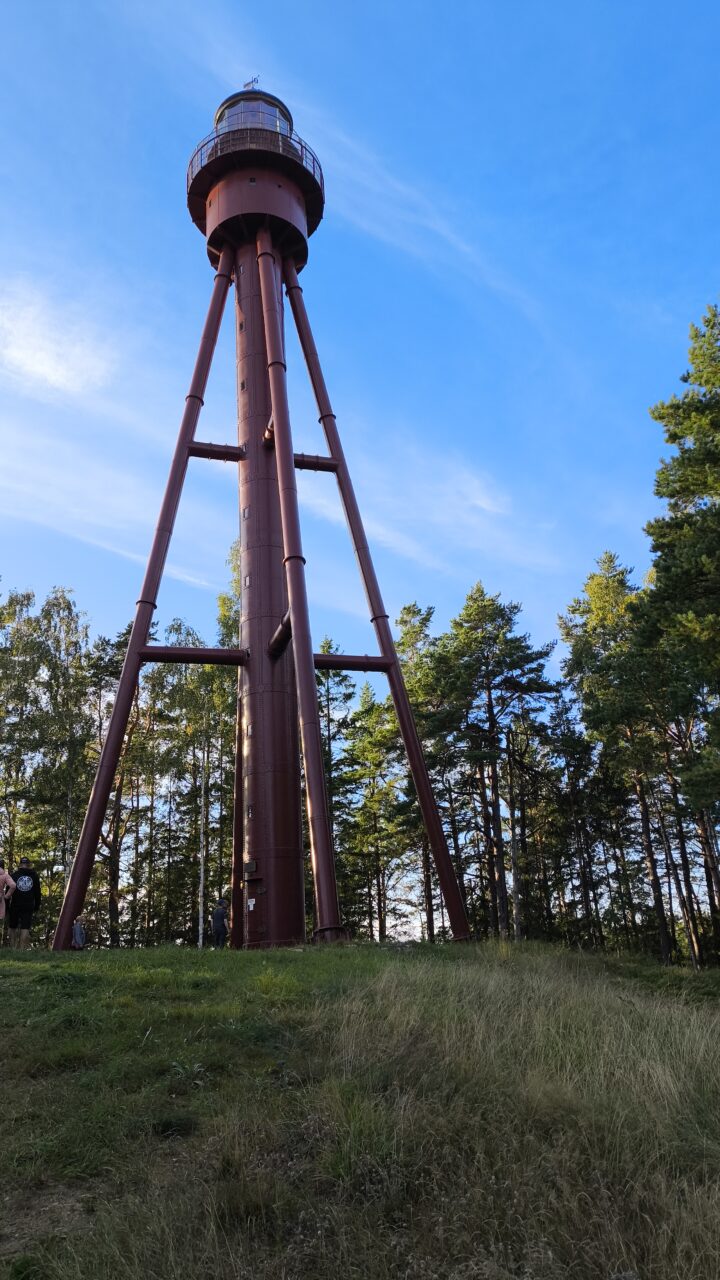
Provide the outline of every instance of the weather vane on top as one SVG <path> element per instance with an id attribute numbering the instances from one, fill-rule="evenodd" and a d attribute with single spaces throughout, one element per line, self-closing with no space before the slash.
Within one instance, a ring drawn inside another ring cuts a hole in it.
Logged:
<path id="1" fill-rule="evenodd" d="M 254 88 L 259 82 L 259 76 L 254 76 L 247 82 L 243 86 L 244 90 L 250 90 Z"/>

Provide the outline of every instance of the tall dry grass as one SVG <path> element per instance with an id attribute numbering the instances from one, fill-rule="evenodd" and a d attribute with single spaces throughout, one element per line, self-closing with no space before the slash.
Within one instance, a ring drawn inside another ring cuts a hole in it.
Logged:
<path id="1" fill-rule="evenodd" d="M 28 1260 L 23 1280 L 120 1280 L 149 1275 L 165 1280 L 381 1280 L 403 1276 L 411 1280 L 716 1280 L 720 1275 L 720 1016 L 716 1000 L 697 1005 L 615 977 L 590 960 L 538 948 L 484 947 L 436 954 L 425 951 L 350 959 L 308 954 L 266 958 L 253 981 L 283 1034 L 284 1046 L 270 1065 L 249 1074 L 241 1091 L 198 1140 L 146 1154 L 149 1174 L 99 1205 L 95 1230 Z"/>

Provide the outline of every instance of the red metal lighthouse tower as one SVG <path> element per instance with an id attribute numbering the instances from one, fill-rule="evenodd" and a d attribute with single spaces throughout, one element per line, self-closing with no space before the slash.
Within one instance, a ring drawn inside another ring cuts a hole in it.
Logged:
<path id="1" fill-rule="evenodd" d="M 68 947 L 73 920 L 82 909 L 142 665 L 148 661 L 221 663 L 239 668 L 231 933 L 233 944 L 254 947 L 298 943 L 305 938 L 300 763 L 302 753 L 315 901 L 315 939 L 330 940 L 342 938 L 324 774 L 315 670 L 326 668 L 386 672 L 454 937 L 468 937 L 468 923 L 421 749 L 386 613 L 304 304 L 298 273 L 308 261 L 308 239 L 323 218 L 324 188 L 320 164 L 311 149 L 296 135 L 288 108 L 271 94 L 249 88 L 226 99 L 216 113 L 213 133 L 196 148 L 188 168 L 188 207 L 193 220 L 206 237 L 208 257 L 216 269 L 213 291 L 114 706 L 53 943 L 54 950 Z M 189 459 L 206 458 L 237 462 L 239 468 L 241 620 L 238 649 L 193 649 L 148 645 L 151 622 Z M 328 471 L 336 477 L 379 648 L 378 657 L 314 654 L 311 636 L 295 474 L 296 468 Z M 197 441 L 195 434 L 228 290 L 234 281 L 236 306 L 238 442 L 231 445 Z M 282 289 L 284 283 L 329 447 L 326 457 L 294 454 L 286 382 Z"/>

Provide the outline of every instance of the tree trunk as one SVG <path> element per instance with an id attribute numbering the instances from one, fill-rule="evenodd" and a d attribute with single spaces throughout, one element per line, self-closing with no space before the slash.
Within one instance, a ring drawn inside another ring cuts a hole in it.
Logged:
<path id="1" fill-rule="evenodd" d="M 517 795 L 519 822 L 520 882 L 523 903 L 524 931 L 524 936 L 530 936 L 530 918 L 532 914 L 531 903 L 530 862 L 527 829 L 527 808 L 524 765 L 519 770 Z"/>
<path id="2" fill-rule="evenodd" d="M 612 849 L 615 860 L 619 886 L 623 886 L 627 904 L 627 910 L 634 942 L 637 947 L 640 942 L 634 901 L 632 895 L 632 889 L 624 846 L 620 838 L 619 830 L 616 823 L 613 829 L 613 838 Z"/>
<path id="3" fill-rule="evenodd" d="M 155 755 L 153 749 L 151 759 L 151 770 L 148 823 L 148 831 L 147 886 L 145 920 L 145 946 L 150 945 L 151 940 L 155 939 L 154 914 L 155 872 L 155 810 L 156 794 Z"/>
<path id="4" fill-rule="evenodd" d="M 193 743 L 191 772 L 193 804 L 192 809 L 192 826 L 191 830 L 192 850 L 191 858 L 192 872 L 190 883 L 190 909 L 188 921 L 186 909 L 184 923 L 184 932 L 189 935 L 185 940 L 194 943 L 198 936 L 199 920 L 199 892 L 202 852 L 201 846 L 202 836 L 202 815 L 203 797 L 200 777 L 204 762 L 203 757 L 204 745 L 201 741 L 201 757 L 199 766 L 196 746 Z"/>
<path id="5" fill-rule="evenodd" d="M 600 846 L 603 857 L 603 862 L 611 912 L 617 916 L 618 910 L 614 900 L 608 855 L 605 842 L 601 839 Z M 616 874 L 619 901 L 620 905 L 619 912 L 627 946 L 630 947 L 630 937 L 620 876 Z"/>
<path id="6" fill-rule="evenodd" d="M 488 872 L 488 880 L 490 892 L 490 926 L 494 935 L 498 936 L 499 931 L 498 910 L 497 885 L 495 869 L 495 856 L 489 802 L 485 774 L 483 765 L 479 765 L 477 771 L 483 820 L 484 835 Z"/>
<path id="7" fill-rule="evenodd" d="M 223 732 L 221 727 L 219 736 L 218 749 L 218 860 L 217 891 L 218 897 L 225 897 L 224 876 L 224 746 Z"/>
<path id="8" fill-rule="evenodd" d="M 486 704 L 488 720 L 488 730 L 490 749 L 490 793 L 492 826 L 495 849 L 495 871 L 497 886 L 497 900 L 499 936 L 503 939 L 508 938 L 508 906 L 500 800 L 498 769 L 498 758 L 500 750 L 499 728 L 495 714 L 491 688 L 488 682 L 486 689 Z"/>
<path id="9" fill-rule="evenodd" d="M 486 887 L 484 871 L 484 865 L 487 849 L 484 839 L 480 816 L 478 810 L 478 798 L 473 791 L 470 796 L 470 802 L 472 807 L 473 827 L 473 839 L 477 868 L 477 891 L 473 894 L 474 908 L 474 918 L 473 927 L 477 936 L 487 939 L 490 932 L 490 912 L 489 885 L 486 892 Z"/>
<path id="10" fill-rule="evenodd" d="M 679 853 L 687 912 L 686 924 L 690 948 L 697 966 L 701 966 L 703 962 L 702 946 L 699 927 L 693 899 L 694 895 L 685 831 L 677 781 L 672 771 L 669 753 L 666 753 L 667 776 L 671 792 Z"/>
<path id="11" fill-rule="evenodd" d="M 431 867 L 427 836 L 423 833 L 421 841 L 423 888 L 424 907 L 427 939 L 429 943 L 434 943 L 435 939 L 434 912 Z"/>
<path id="12" fill-rule="evenodd" d="M 552 895 L 549 881 L 547 863 L 543 838 L 538 834 L 536 842 L 541 869 L 543 892 L 543 916 L 545 927 L 545 933 L 548 940 L 552 939 L 554 927 L 554 919 L 552 903 Z"/>
<path id="13" fill-rule="evenodd" d="M 697 816 L 697 830 L 703 852 L 704 859 L 707 865 L 714 888 L 714 895 L 716 903 L 720 904 L 720 875 L 713 832 L 712 823 L 703 809 Z"/>
<path id="14" fill-rule="evenodd" d="M 165 935 L 163 941 L 169 942 L 171 938 L 171 871 L 173 826 L 172 825 L 172 805 L 173 801 L 172 786 L 170 784 L 168 799 L 167 824 L 167 845 L 166 868 L 166 890 L 164 920 Z"/>
<path id="15" fill-rule="evenodd" d="M 703 863 L 711 924 L 712 948 L 716 964 L 720 961 L 720 912 L 715 898 L 713 881 L 710 870 L 706 862 Z"/>
<path id="16" fill-rule="evenodd" d="M 571 815 L 575 836 L 582 903 L 586 929 L 587 939 L 591 946 L 596 945 L 596 925 L 591 898 L 591 882 L 592 872 L 589 853 L 589 844 L 584 822 L 578 813 L 576 783 L 566 760 L 566 773 L 570 803 Z M 598 933 L 601 931 L 598 922 Z"/>
<path id="17" fill-rule="evenodd" d="M 448 810 L 455 869 L 463 904 L 467 909 L 467 891 L 464 874 L 455 806 L 452 788 L 446 781 L 445 788 L 448 804 Z"/>
<path id="18" fill-rule="evenodd" d="M 376 855 L 375 870 L 376 910 L 377 918 L 378 940 L 381 943 L 386 940 L 386 919 L 383 904 L 383 899 L 381 877 L 381 870 L 379 858 Z"/>
<path id="19" fill-rule="evenodd" d="M 130 917 L 128 945 L 135 949 L 137 937 L 138 909 L 138 900 L 140 877 L 140 782 L 138 774 L 131 785 L 131 795 L 133 826 L 133 858 L 131 874 Z"/>
<path id="20" fill-rule="evenodd" d="M 641 822 L 641 836 L 646 868 L 651 888 L 658 929 L 660 950 L 662 962 L 668 966 L 671 962 L 671 947 L 656 860 L 652 839 L 648 807 L 641 775 L 635 772 L 634 779 L 634 787 L 639 806 Z"/>
<path id="21" fill-rule="evenodd" d="M 374 855 L 375 865 L 374 870 L 376 894 L 376 903 L 378 930 L 378 941 L 382 943 L 386 940 L 386 916 L 384 906 L 382 884 L 382 872 L 377 821 L 377 815 L 373 814 L 373 818 L 375 842 L 374 847 Z"/>
<path id="22" fill-rule="evenodd" d="M 367 905 L 369 936 L 371 941 L 375 942 L 374 914 L 372 890 L 372 881 L 370 864 L 368 860 L 366 870 L 366 883 Z"/>
<path id="23" fill-rule="evenodd" d="M 491 811 L 493 835 L 495 854 L 495 874 L 497 889 L 498 930 L 500 938 L 507 939 L 509 930 L 508 902 L 504 854 L 504 848 L 500 802 L 499 782 L 497 764 L 496 760 L 491 760 L 490 765 L 491 795 Z"/>
<path id="24" fill-rule="evenodd" d="M 666 872 L 671 921 L 671 932 L 674 951 L 678 953 L 677 936 L 673 914 L 672 885 L 673 881 L 685 928 L 691 962 L 695 969 L 699 969 L 700 963 L 691 913 L 693 904 L 688 902 L 679 875 L 661 805 L 654 787 L 649 784 L 665 854 Z"/>
<path id="25" fill-rule="evenodd" d="M 720 964 L 720 893 L 718 889 L 717 862 L 714 845 L 711 839 L 710 826 L 707 822 L 704 812 L 700 811 L 696 816 L 696 828 L 703 857 L 703 862 L 712 932 L 712 946 L 715 962 Z"/>
<path id="26" fill-rule="evenodd" d="M 109 833 L 106 842 L 108 852 L 107 863 L 108 885 L 108 910 L 109 944 L 112 949 L 120 946 L 119 900 L 120 858 L 122 819 L 122 800 L 124 784 L 124 770 L 121 770 L 117 780 L 113 803 Z"/>
<path id="27" fill-rule="evenodd" d="M 513 905 L 513 917 L 514 939 L 519 942 L 525 938 L 525 929 L 521 882 L 518 854 L 518 845 L 516 831 L 516 813 L 513 758 L 510 746 L 508 746 L 507 757 L 508 779 L 508 799 L 510 830 L 511 862 Z"/>

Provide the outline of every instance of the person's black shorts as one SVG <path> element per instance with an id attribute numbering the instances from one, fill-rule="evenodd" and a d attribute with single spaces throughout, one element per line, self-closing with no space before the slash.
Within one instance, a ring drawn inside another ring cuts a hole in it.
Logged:
<path id="1" fill-rule="evenodd" d="M 32 906 L 25 907 L 19 903 L 16 907 L 11 901 L 8 911 L 8 925 L 10 929 L 15 930 L 19 929 L 24 930 L 30 930 L 32 926 L 32 922 L 34 913 Z"/>
<path id="2" fill-rule="evenodd" d="M 214 946 L 219 949 L 224 948 L 227 936 L 227 931 L 224 929 L 213 929 Z"/>

